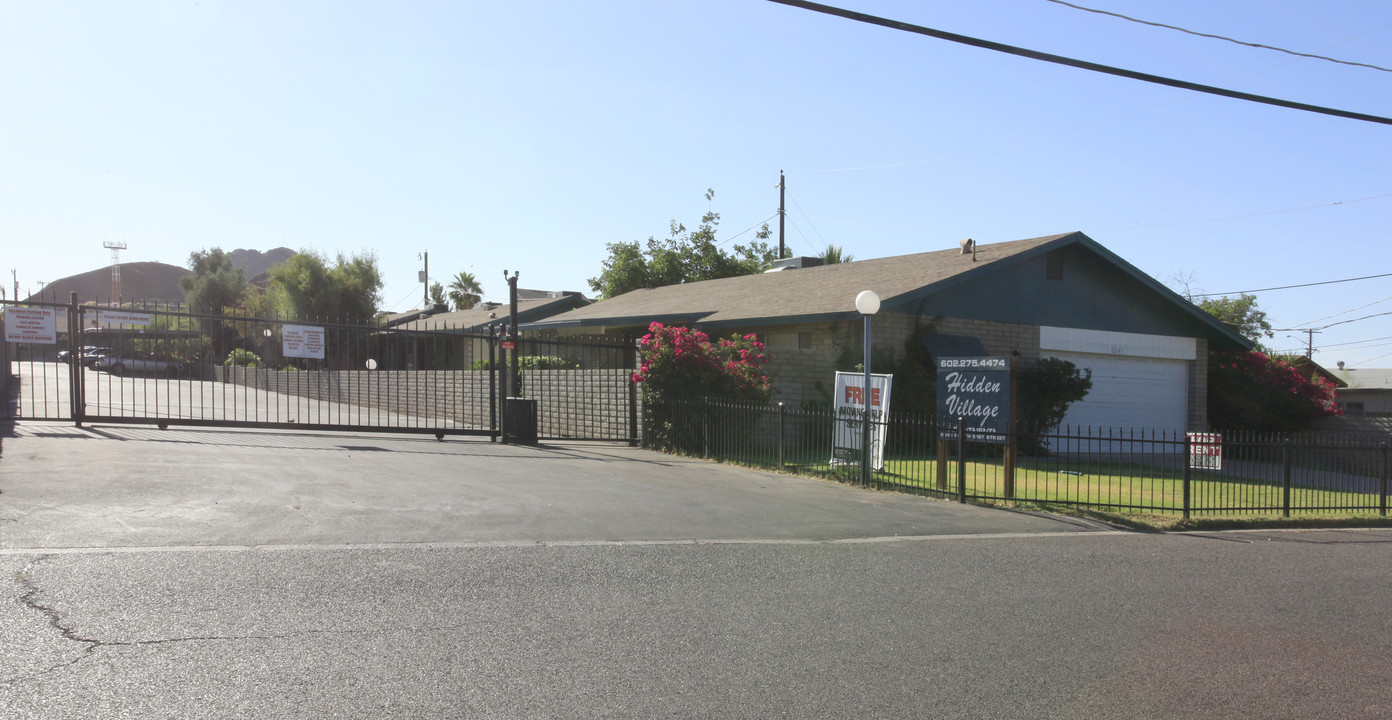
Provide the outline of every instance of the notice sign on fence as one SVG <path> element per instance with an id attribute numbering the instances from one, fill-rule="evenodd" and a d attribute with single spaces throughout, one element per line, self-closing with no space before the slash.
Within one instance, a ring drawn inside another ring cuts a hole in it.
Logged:
<path id="1" fill-rule="evenodd" d="M 283 356 L 288 357 L 293 357 L 315 359 L 325 359 L 325 329 L 321 327 L 290 325 L 285 325 L 282 330 L 283 340 Z"/>
<path id="2" fill-rule="evenodd" d="M 1221 470 L 1222 458 L 1222 439 L 1220 433 L 1209 433 L 1187 432 L 1190 444 L 1189 466 L 1194 469 L 1202 469 Z"/>
<path id="3" fill-rule="evenodd" d="M 108 326 L 114 325 L 149 326 L 152 322 L 152 316 L 147 313 L 143 313 L 124 311 L 99 310 L 97 314 L 99 323 Z"/>
<path id="4" fill-rule="evenodd" d="M 942 439 L 956 439 L 956 420 L 963 419 L 968 441 L 1006 443 L 1010 416 L 1010 359 L 1006 357 L 948 357 L 937 360 L 937 414 L 943 425 L 940 435 Z"/>
<path id="5" fill-rule="evenodd" d="M 5 312 L 5 342 L 18 342 L 48 344 L 55 344 L 57 339 L 57 314 L 53 308 L 31 308 L 10 306 Z"/>

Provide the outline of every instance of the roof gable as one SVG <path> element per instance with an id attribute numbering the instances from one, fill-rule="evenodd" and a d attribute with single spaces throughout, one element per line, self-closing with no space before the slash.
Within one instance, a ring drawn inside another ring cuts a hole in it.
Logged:
<path id="1" fill-rule="evenodd" d="M 1146 303 L 1148 310 L 1175 316 L 1189 331 L 1209 338 L 1214 349 L 1250 349 L 1250 342 L 1080 232 L 1074 232 L 979 246 L 970 254 L 964 254 L 960 248 L 637 290 L 529 325 L 534 328 L 645 326 L 651 322 L 699 324 L 706 327 L 739 327 L 846 320 L 858 317 L 853 300 L 860 291 L 872 290 L 880 297 L 884 311 L 917 313 L 928 298 L 949 297 L 952 290 L 965 285 L 979 295 L 993 281 L 1008 277 L 1010 269 L 1039 260 L 1052 251 L 1066 248 L 1092 256 Z M 1018 306 L 1029 306 L 1028 298 L 1014 301 Z"/>

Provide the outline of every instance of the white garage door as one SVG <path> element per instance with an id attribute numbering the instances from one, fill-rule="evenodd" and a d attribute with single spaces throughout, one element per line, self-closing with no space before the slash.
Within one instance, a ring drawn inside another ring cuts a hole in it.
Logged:
<path id="1" fill-rule="evenodd" d="M 1052 352 L 1051 355 L 1092 371 L 1092 388 L 1086 398 L 1070 407 L 1063 422 L 1063 426 L 1123 431 L 1138 429 L 1183 433 L 1187 424 L 1188 370 L 1186 361 L 1178 360 L 1078 353 Z"/>

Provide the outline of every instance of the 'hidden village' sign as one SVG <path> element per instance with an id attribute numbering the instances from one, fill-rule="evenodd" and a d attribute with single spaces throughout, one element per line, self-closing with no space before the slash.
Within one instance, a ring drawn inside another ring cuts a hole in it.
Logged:
<path id="1" fill-rule="evenodd" d="M 1006 443 L 1010 419 L 1010 357 L 946 357 L 937 360 L 937 413 L 941 424 L 940 439 L 955 439 L 958 420 L 962 419 L 968 441 Z"/>

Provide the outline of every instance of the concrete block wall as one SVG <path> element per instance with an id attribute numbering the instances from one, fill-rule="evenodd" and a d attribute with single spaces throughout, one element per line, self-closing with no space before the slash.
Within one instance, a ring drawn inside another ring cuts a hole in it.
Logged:
<path id="1" fill-rule="evenodd" d="M 491 428 L 490 373 L 486 371 L 281 371 L 262 368 L 216 367 L 215 380 L 313 401 L 339 403 L 359 408 L 369 408 L 398 416 L 384 419 L 387 425 L 413 427 L 455 426 L 478 429 Z M 619 369 L 573 370 L 528 371 L 524 375 L 524 397 L 538 400 L 538 433 L 544 437 L 560 437 L 628 439 L 631 371 Z"/>

